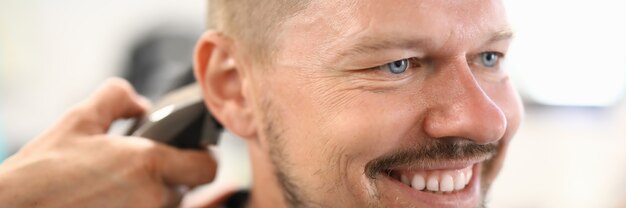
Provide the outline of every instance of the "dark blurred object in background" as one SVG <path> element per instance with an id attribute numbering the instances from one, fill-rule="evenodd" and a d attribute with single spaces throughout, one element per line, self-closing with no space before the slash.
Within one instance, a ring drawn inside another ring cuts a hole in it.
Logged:
<path id="1" fill-rule="evenodd" d="M 175 31 L 172 27 L 164 26 L 160 26 L 151 31 L 131 48 L 130 56 L 125 69 L 122 73 L 122 76 L 129 80 L 139 93 L 154 101 L 167 92 L 189 83 L 194 82 L 192 67 L 192 60 L 195 43 L 198 34 L 182 31 Z"/>

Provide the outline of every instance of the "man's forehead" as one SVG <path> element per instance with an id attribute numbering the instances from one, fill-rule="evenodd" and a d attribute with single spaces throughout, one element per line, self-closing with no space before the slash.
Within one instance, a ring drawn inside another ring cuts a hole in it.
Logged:
<path id="1" fill-rule="evenodd" d="M 375 0 L 362 0 L 356 1 L 315 1 L 306 9 L 285 23 L 285 28 L 288 42 L 284 45 L 310 46 L 296 49 L 308 49 L 316 51 L 286 51 L 293 54 L 300 52 L 306 55 L 320 51 L 332 52 L 335 57 L 346 53 L 385 46 L 401 45 L 410 46 L 426 43 L 442 47 L 446 43 L 456 46 L 460 44 L 479 44 L 493 38 L 506 37 L 510 36 L 510 31 L 501 1 L 495 0 L 476 0 L 454 1 L 430 0 L 396 0 L 392 2 Z M 360 42 L 372 44 L 360 44 Z"/>
<path id="2" fill-rule="evenodd" d="M 408 49 L 406 50 L 417 49 L 434 48 L 437 46 L 432 46 L 434 41 L 430 38 L 426 37 L 425 38 L 404 36 L 389 38 L 389 36 L 381 35 L 374 35 L 372 36 L 367 36 L 356 38 L 344 48 L 337 52 L 337 59 L 340 59 L 355 56 L 362 54 L 367 54 L 390 49 Z M 513 33 L 510 29 L 506 27 L 498 31 L 487 33 L 489 35 L 482 39 L 474 42 L 479 45 L 488 45 L 497 42 L 511 39 L 513 37 Z"/>

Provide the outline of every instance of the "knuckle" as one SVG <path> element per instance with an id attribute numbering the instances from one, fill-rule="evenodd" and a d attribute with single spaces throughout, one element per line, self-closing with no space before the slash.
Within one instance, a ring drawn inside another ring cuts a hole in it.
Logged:
<path id="1" fill-rule="evenodd" d="M 156 156 L 159 149 L 158 145 L 156 143 L 146 139 L 137 139 L 138 147 L 137 147 L 140 153 L 148 157 L 152 157 Z"/>
<path id="2" fill-rule="evenodd" d="M 75 106 L 64 113 L 63 117 L 65 120 L 65 122 L 71 121 L 75 121 L 83 117 L 85 112 L 84 107 L 80 106 Z"/>
<path id="3" fill-rule="evenodd" d="M 134 159 L 136 165 L 142 170 L 146 170 L 150 173 L 155 173 L 157 163 L 159 159 L 159 155 L 160 149 L 157 144 L 151 141 L 144 139 L 132 139 L 134 144 L 134 153 L 131 158 Z"/>
<path id="4" fill-rule="evenodd" d="M 163 207 L 163 203 L 166 199 L 166 193 L 163 193 L 162 188 L 163 190 L 162 185 L 158 184 L 148 184 L 142 187 L 142 192 L 138 195 L 137 196 L 136 201 L 140 201 L 142 205 L 141 207 Z"/>
<path id="5" fill-rule="evenodd" d="M 118 78 L 110 78 L 110 79 L 106 81 L 106 90 L 110 93 L 117 96 L 122 96 L 129 97 L 134 94 L 134 92 L 133 88 L 128 82 Z"/>
<path id="6" fill-rule="evenodd" d="M 63 125 L 76 127 L 77 128 L 81 128 L 85 125 L 91 123 L 96 119 L 92 111 L 90 111 L 84 104 L 80 104 L 65 112 L 63 116 L 63 122 L 62 120 Z"/>
<path id="7" fill-rule="evenodd" d="M 156 203 L 160 204 L 164 201 L 165 201 L 167 196 L 162 189 L 163 188 L 156 188 L 155 190 L 151 192 L 148 197 L 150 198 L 149 200 Z"/>
<path id="8" fill-rule="evenodd" d="M 114 77 L 113 78 L 109 78 L 105 81 L 106 85 L 118 88 L 123 90 L 127 90 L 132 89 L 131 85 L 125 80 L 120 78 Z"/>

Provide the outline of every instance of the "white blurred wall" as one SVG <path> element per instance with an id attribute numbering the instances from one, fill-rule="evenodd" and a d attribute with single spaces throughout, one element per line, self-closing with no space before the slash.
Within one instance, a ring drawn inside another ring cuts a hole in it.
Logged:
<path id="1" fill-rule="evenodd" d="M 626 103 L 623 98 L 626 81 L 626 33 L 624 29 L 626 5 L 623 1 L 601 0 L 505 0 L 511 22 L 516 33 L 508 61 L 508 67 L 523 94 L 527 102 L 556 106 L 529 105 L 523 125 L 510 147 L 509 154 L 502 173 L 492 189 L 490 200 L 493 207 L 522 208 L 549 208 L 626 207 Z M 575 107 L 580 105 L 597 107 Z"/>
<path id="2" fill-rule="evenodd" d="M 626 32 L 624 25 L 626 18 L 626 2 L 609 0 L 505 0 L 507 7 L 510 21 L 515 32 L 515 39 L 511 47 L 511 51 L 507 59 L 509 63 L 508 68 L 512 73 L 527 101 L 537 102 L 542 104 L 568 106 L 604 106 L 614 104 L 622 99 L 626 86 L 626 37 Z"/>
<path id="3" fill-rule="evenodd" d="M 555 207 L 574 208 L 601 207 L 605 208 L 616 207 L 626 207 L 626 150 L 626 103 L 608 109 L 578 108 L 559 108 L 533 107 L 528 109 L 525 122 L 510 146 L 504 168 L 491 192 L 490 203 L 494 207 L 521 208 L 551 208 Z"/>
<path id="4" fill-rule="evenodd" d="M 0 0 L 0 120 L 4 120 L 6 135 L 10 146 L 15 147 L 32 138 L 52 123 L 64 110 L 84 97 L 107 77 L 118 74 L 128 59 L 128 51 L 131 44 L 158 24 L 169 23 L 181 24 L 180 27 L 204 28 L 205 20 L 206 4 L 204 0 L 187 0 L 183 1 L 169 0 L 58 0 L 54 1 L 40 0 Z"/>

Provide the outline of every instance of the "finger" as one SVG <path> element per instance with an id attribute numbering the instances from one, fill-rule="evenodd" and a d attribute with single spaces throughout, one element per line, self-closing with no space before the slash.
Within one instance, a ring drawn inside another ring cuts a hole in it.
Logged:
<path id="1" fill-rule="evenodd" d="M 164 146 L 159 157 L 161 162 L 157 164 L 157 166 L 165 182 L 170 185 L 183 185 L 191 187 L 207 183 L 213 180 L 215 176 L 217 168 L 217 164 L 212 153 L 208 151 L 182 150 Z"/>
<path id="2" fill-rule="evenodd" d="M 209 201 L 205 204 L 201 206 L 197 206 L 197 207 L 210 208 L 217 208 L 222 206 L 220 205 L 227 203 L 228 201 L 233 195 L 237 193 L 237 189 L 233 188 L 234 189 L 229 189 L 225 191 L 218 193 L 218 194 L 214 200 L 210 201 Z"/>
<path id="3" fill-rule="evenodd" d="M 175 187 L 163 187 L 166 194 L 166 196 L 163 200 L 162 207 L 169 208 L 175 208 L 180 206 L 178 205 L 182 202 L 184 192 L 182 192 Z"/>
<path id="4" fill-rule="evenodd" d="M 224 204 L 236 193 L 241 190 L 239 183 L 234 182 L 230 181 L 221 181 L 219 182 L 215 181 L 210 185 L 197 188 L 185 194 L 182 200 L 180 207 L 183 208 L 194 208 L 198 207 L 207 208 L 216 208 L 220 207 Z"/>
<path id="5" fill-rule="evenodd" d="M 136 193 L 136 195 L 130 197 L 131 202 L 127 204 L 130 205 L 140 203 L 143 205 L 140 207 L 153 207 L 170 208 L 178 207 L 183 197 L 183 193 L 174 188 L 165 185 L 161 183 L 154 183 L 152 182 L 148 184 L 142 184 L 134 188 L 140 188 L 141 193 Z"/>
<path id="6" fill-rule="evenodd" d="M 67 126 L 82 133 L 93 134 L 101 134 L 106 132 L 113 121 L 122 118 L 128 118 L 142 115 L 149 107 L 149 102 L 139 96 L 128 82 L 119 78 L 110 78 L 94 92 L 91 96 L 69 111 L 62 120 L 65 126 Z"/>

